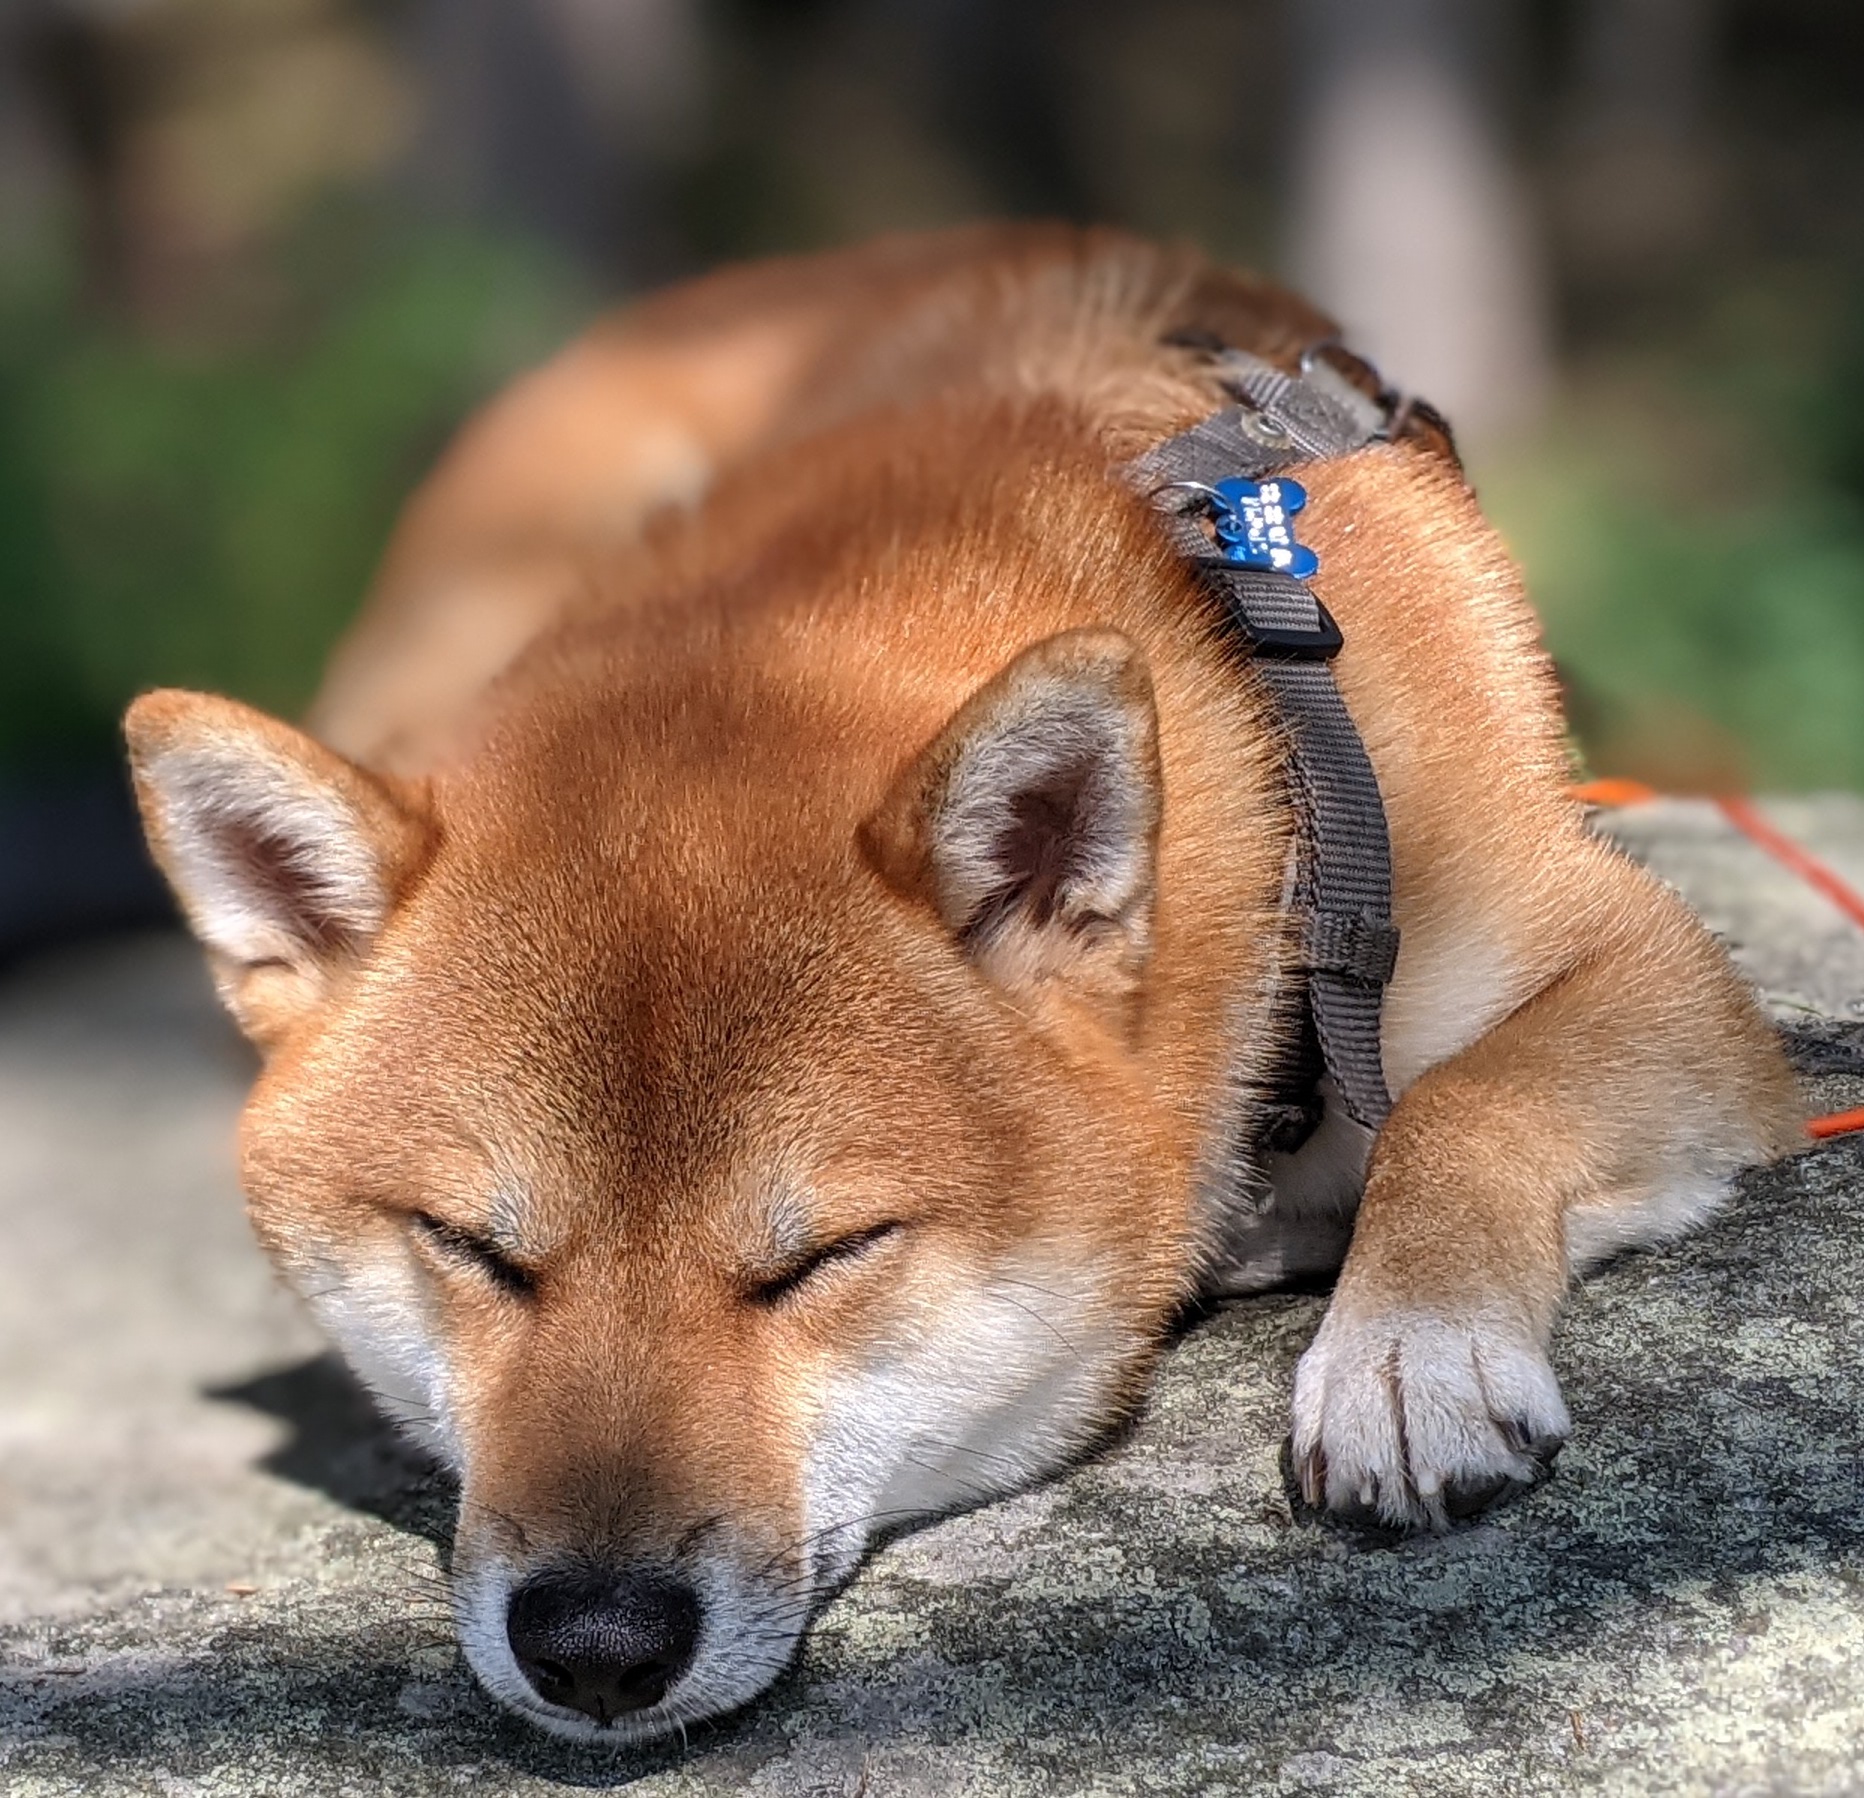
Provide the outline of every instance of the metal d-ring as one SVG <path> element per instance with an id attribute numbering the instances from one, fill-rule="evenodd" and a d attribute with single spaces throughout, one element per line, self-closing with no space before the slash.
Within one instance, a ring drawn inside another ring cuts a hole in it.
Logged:
<path id="1" fill-rule="evenodd" d="M 1390 441 L 1399 436 L 1409 422 L 1416 404 L 1414 397 L 1403 393 L 1380 379 L 1380 390 L 1372 400 L 1384 415 L 1371 441 Z M 1325 351 L 1337 349 L 1350 356 L 1343 337 L 1337 334 L 1309 344 L 1300 352 L 1298 367 L 1304 379 L 1321 363 Z M 1330 364 L 1325 364 L 1333 373 L 1341 373 Z M 1372 370 L 1373 379 L 1379 379 L 1376 370 Z"/>
<path id="2" fill-rule="evenodd" d="M 1377 435 L 1378 440 L 1394 442 L 1401 437 L 1413 418 L 1418 404 L 1416 396 L 1395 390 L 1389 390 L 1389 401 L 1386 418 Z"/>

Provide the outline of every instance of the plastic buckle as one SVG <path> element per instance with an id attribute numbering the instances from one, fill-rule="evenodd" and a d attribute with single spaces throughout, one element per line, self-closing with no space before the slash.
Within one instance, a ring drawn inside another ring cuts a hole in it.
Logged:
<path id="1" fill-rule="evenodd" d="M 1338 624 L 1321 601 L 1309 593 L 1317 615 L 1317 625 L 1311 629 L 1259 625 L 1251 621 L 1233 597 L 1228 607 L 1230 617 L 1246 651 L 1253 658 L 1282 661 L 1324 661 L 1333 659 L 1343 647 L 1344 639 Z"/>

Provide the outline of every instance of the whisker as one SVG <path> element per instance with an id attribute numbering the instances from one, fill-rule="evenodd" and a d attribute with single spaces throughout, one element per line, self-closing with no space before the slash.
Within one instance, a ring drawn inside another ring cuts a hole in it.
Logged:
<path id="1" fill-rule="evenodd" d="M 1049 1331 L 1078 1362 L 1085 1359 L 1080 1346 L 1052 1320 L 1033 1307 L 999 1292 L 1000 1297 Z M 999 1287 L 1008 1285 L 1019 1286 L 1052 1299 L 1061 1300 L 1060 1295 L 1029 1281 L 1000 1278 L 993 1283 Z"/>

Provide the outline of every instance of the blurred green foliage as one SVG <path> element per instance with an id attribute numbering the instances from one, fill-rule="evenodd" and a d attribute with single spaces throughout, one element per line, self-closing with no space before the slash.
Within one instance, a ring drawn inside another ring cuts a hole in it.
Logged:
<path id="1" fill-rule="evenodd" d="M 356 606 L 400 504 L 464 412 L 519 366 L 538 357 L 571 328 L 580 298 L 564 271 L 524 245 L 383 220 L 303 250 L 327 272 L 317 284 L 297 283 L 295 315 L 236 348 L 158 345 L 76 303 L 63 269 L 13 270 L 0 300 L 0 765 L 107 751 L 123 703 L 140 688 L 169 683 L 222 690 L 289 714 L 307 701 L 329 646 Z"/>
<path id="2" fill-rule="evenodd" d="M 1576 731 L 1596 770 L 1686 785 L 1746 783 L 1762 788 L 1864 787 L 1864 284 L 1827 283 L 1820 293 L 1777 280 L 1722 298 L 1695 330 L 1679 332 L 1662 351 L 1609 355 L 1582 369 L 1546 437 L 1483 483 L 1484 498 L 1526 566 L 1550 645 L 1570 686 Z"/>
<path id="3" fill-rule="evenodd" d="M 588 300 L 563 268 L 515 241 L 376 220 L 361 236 L 306 238 L 291 320 L 238 347 L 164 347 L 84 309 L 55 270 L 13 275 L 0 292 L 0 765 L 108 752 L 121 706 L 139 688 L 172 683 L 225 691 L 289 714 L 308 699 L 328 648 L 354 610 L 401 503 L 466 409 L 569 332 Z M 1775 283 L 1726 299 L 1658 352 L 1621 349 L 1581 363 L 1569 397 L 1542 440 L 1479 475 L 1485 500 L 1525 562 L 1551 645 L 1572 688 L 1577 732 L 1596 769 L 1685 784 L 1745 779 L 1763 787 L 1864 786 L 1864 284 L 1827 283 L 1817 294 Z"/>

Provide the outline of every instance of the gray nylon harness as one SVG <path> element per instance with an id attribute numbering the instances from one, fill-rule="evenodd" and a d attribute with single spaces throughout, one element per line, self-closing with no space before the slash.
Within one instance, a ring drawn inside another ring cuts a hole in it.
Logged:
<path id="1" fill-rule="evenodd" d="M 1301 1035 L 1271 1101 L 1261 1137 L 1266 1146 L 1291 1151 L 1320 1120 L 1316 1089 L 1324 1073 L 1350 1117 L 1376 1131 L 1392 1108 L 1381 1060 L 1381 1001 L 1398 953 L 1387 820 L 1372 766 L 1329 666 L 1342 641 L 1337 625 L 1304 581 L 1287 572 L 1225 560 L 1207 525 L 1217 484 L 1237 477 L 1256 482 L 1308 461 L 1341 455 L 1391 431 L 1390 407 L 1362 394 L 1325 362 L 1308 357 L 1298 378 L 1243 352 L 1224 351 L 1215 359 L 1222 387 L 1238 400 L 1140 457 L 1128 472 L 1162 514 L 1171 539 L 1218 602 L 1236 650 L 1253 662 L 1288 731 L 1288 788 L 1297 826 L 1290 903 L 1300 922 L 1300 972 L 1305 988 Z"/>

